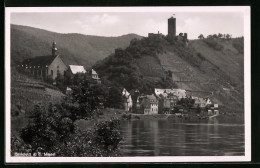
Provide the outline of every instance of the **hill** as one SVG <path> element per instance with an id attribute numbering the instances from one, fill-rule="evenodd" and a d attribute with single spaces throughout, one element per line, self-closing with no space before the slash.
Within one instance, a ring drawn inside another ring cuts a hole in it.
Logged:
<path id="1" fill-rule="evenodd" d="M 64 34 L 47 31 L 42 29 L 34 28 L 26 26 L 15 25 L 11 25 L 11 58 L 12 64 L 14 64 L 22 61 L 23 59 L 38 56 L 47 55 L 51 54 L 51 46 L 53 41 L 57 42 L 58 53 L 60 54 L 66 64 L 80 64 L 88 67 L 93 65 L 97 61 L 103 59 L 112 53 L 114 49 L 119 47 L 123 48 L 127 47 L 132 39 L 142 37 L 135 34 L 129 34 L 117 37 L 110 37 L 92 36 L 73 33 L 69 34 Z"/>
<path id="2" fill-rule="evenodd" d="M 243 96 L 244 92 L 243 79 L 243 38 L 231 39 L 209 39 L 193 40 L 187 45 L 181 41 L 175 42 L 169 42 L 164 38 L 144 38 L 140 40 L 132 40 L 126 49 L 120 49 L 104 60 L 99 62 L 94 66 L 99 74 L 106 80 L 112 81 L 116 85 L 126 88 L 130 90 L 138 89 L 145 93 L 152 93 L 154 88 L 167 88 L 176 87 L 187 90 L 189 95 L 203 97 L 210 97 L 214 102 L 224 106 L 232 112 L 243 111 Z"/>

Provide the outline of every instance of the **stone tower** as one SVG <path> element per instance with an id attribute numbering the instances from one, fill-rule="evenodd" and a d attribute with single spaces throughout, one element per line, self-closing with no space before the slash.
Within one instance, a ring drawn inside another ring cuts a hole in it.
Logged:
<path id="1" fill-rule="evenodd" d="M 176 35 L 176 18 L 172 16 L 172 17 L 168 19 L 168 36 L 172 39 L 174 39 Z"/>
<path id="2" fill-rule="evenodd" d="M 53 42 L 52 47 L 52 56 L 56 56 L 57 54 L 56 42 Z"/>

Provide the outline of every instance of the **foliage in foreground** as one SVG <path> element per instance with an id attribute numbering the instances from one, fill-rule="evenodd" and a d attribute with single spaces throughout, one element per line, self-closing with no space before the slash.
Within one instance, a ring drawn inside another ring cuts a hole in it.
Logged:
<path id="1" fill-rule="evenodd" d="M 118 156 L 120 155 L 119 148 L 119 144 L 122 139 L 121 135 L 118 129 L 120 122 L 119 120 L 114 118 L 108 121 L 104 121 L 95 125 L 93 129 L 85 131 L 77 130 L 76 134 L 71 135 L 68 139 L 67 143 L 57 144 L 59 145 L 55 146 L 56 150 L 58 156 L 68 156 L 81 157 L 85 156 L 92 157 L 105 157 Z"/>
<path id="2" fill-rule="evenodd" d="M 31 120 L 27 126 L 21 130 L 21 137 L 12 136 L 11 143 L 11 154 L 13 155 L 16 153 L 29 153 L 33 156 L 43 156 L 44 153 L 53 153 L 57 156 L 75 156 L 79 157 L 88 156 L 88 157 L 95 156 L 119 156 L 119 144 L 122 139 L 119 129 L 120 121 L 115 118 L 95 124 L 94 127 L 86 131 L 81 131 L 77 126 L 69 117 L 69 113 L 63 113 L 64 111 L 60 105 L 50 105 L 49 109 L 45 111 L 44 107 L 37 105 L 34 110 L 31 116 Z"/>
<path id="3" fill-rule="evenodd" d="M 119 144 L 122 139 L 119 130 L 119 120 L 114 118 L 108 121 L 104 121 L 100 123 L 97 123 L 87 131 L 82 131 L 77 127 L 76 122 L 78 119 L 90 120 L 96 117 L 100 107 L 103 103 L 106 96 L 106 90 L 103 85 L 94 84 L 84 78 L 78 80 L 78 84 L 72 87 L 72 93 L 65 98 L 63 103 L 54 105 L 50 104 L 47 108 L 41 105 L 36 105 L 34 109 L 30 112 L 28 125 L 20 131 L 20 137 L 13 136 L 11 141 L 12 155 L 23 152 L 32 154 L 30 156 L 43 156 L 44 153 L 50 153 L 55 154 L 55 156 L 119 156 Z"/>

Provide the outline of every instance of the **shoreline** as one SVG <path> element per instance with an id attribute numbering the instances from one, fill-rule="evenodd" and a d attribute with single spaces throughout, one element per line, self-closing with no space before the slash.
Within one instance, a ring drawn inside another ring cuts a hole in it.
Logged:
<path id="1" fill-rule="evenodd" d="M 128 112 L 128 113 L 121 109 L 104 109 L 104 113 L 96 118 L 97 121 L 108 120 L 112 117 L 115 117 L 121 120 L 178 120 L 197 121 L 206 121 L 214 119 L 216 119 L 220 121 L 228 122 L 230 121 L 234 121 L 234 120 L 239 122 L 244 123 L 244 113 L 230 113 L 232 112 L 226 113 L 221 113 L 217 116 L 213 117 L 208 115 L 204 115 L 191 113 L 184 116 L 179 116 L 175 114 L 140 114 L 132 113 Z"/>

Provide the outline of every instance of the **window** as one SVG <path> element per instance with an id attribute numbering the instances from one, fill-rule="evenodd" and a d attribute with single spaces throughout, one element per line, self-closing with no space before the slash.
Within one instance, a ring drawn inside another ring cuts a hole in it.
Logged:
<path id="1" fill-rule="evenodd" d="M 51 70 L 51 76 L 53 76 L 53 70 Z"/>

